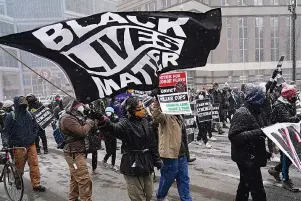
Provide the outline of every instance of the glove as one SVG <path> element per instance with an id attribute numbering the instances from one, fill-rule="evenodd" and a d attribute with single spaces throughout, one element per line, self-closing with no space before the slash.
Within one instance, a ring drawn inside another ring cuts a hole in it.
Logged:
<path id="1" fill-rule="evenodd" d="M 156 161 L 154 165 L 156 167 L 157 167 L 158 170 L 162 168 L 164 165 L 162 160 L 161 159 L 157 161 Z"/>
<path id="2" fill-rule="evenodd" d="M 272 78 L 273 79 L 275 79 L 278 74 L 281 74 L 282 76 L 282 68 L 280 72 L 278 69 L 276 69 L 273 71 Z"/>

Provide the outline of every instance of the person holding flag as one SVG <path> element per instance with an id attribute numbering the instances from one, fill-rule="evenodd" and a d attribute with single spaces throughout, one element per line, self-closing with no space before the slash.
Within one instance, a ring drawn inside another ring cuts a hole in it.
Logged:
<path id="1" fill-rule="evenodd" d="M 273 107 L 272 119 L 272 123 L 282 123 L 289 122 L 296 123 L 300 122 L 301 118 L 301 117 L 296 114 L 296 108 L 295 104 L 297 100 L 297 89 L 292 85 L 286 85 L 282 88 L 281 93 L 281 95 L 276 102 Z M 275 167 L 271 168 L 268 170 L 269 174 L 273 176 L 278 182 L 281 182 L 280 176 L 280 172 L 282 172 L 282 184 L 283 188 L 293 192 L 298 192 L 299 190 L 298 188 L 294 186 L 294 185 L 289 177 L 289 167 L 290 167 L 292 163 L 290 159 L 283 153 L 281 151 L 281 162 L 277 165 Z"/>

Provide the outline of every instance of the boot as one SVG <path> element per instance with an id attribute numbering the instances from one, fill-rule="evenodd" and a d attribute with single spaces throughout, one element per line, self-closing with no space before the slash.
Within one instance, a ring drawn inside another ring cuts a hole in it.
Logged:
<path id="1" fill-rule="evenodd" d="M 221 135 L 225 133 L 225 131 L 221 130 L 217 133 L 220 135 Z"/>
<path id="2" fill-rule="evenodd" d="M 37 149 L 37 154 L 40 155 L 42 154 L 40 149 Z"/>
<path id="3" fill-rule="evenodd" d="M 292 192 L 299 192 L 299 188 L 295 187 L 291 180 L 289 179 L 285 181 L 283 181 L 282 187 Z"/>
<path id="4" fill-rule="evenodd" d="M 48 148 L 44 148 L 44 154 L 48 154 L 49 152 L 48 153 Z"/>
<path id="5" fill-rule="evenodd" d="M 276 171 L 275 168 L 270 168 L 268 171 L 269 174 L 274 177 L 277 182 L 281 182 L 280 173 L 281 172 Z"/>
<path id="6" fill-rule="evenodd" d="M 195 161 L 196 161 L 196 157 L 190 157 L 188 160 L 189 163 L 191 163 Z"/>
<path id="7" fill-rule="evenodd" d="M 37 192 L 45 192 L 46 190 L 47 189 L 43 186 L 39 185 L 40 186 L 33 187 L 33 190 Z"/>
<path id="8" fill-rule="evenodd" d="M 230 128 L 224 123 L 223 126 L 223 128 L 228 129 Z"/>

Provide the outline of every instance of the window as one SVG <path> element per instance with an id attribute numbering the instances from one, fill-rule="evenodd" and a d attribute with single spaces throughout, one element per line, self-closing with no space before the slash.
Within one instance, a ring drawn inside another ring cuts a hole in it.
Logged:
<path id="1" fill-rule="evenodd" d="M 270 0 L 270 5 L 279 5 L 279 0 Z"/>
<path id="2" fill-rule="evenodd" d="M 248 60 L 248 40 L 247 35 L 248 37 L 247 23 L 247 19 L 246 17 L 237 18 L 239 19 L 239 50 L 240 62 L 247 62 Z"/>
<path id="3" fill-rule="evenodd" d="M 221 0 L 221 6 L 228 6 L 229 4 L 228 5 L 228 0 Z"/>
<path id="4" fill-rule="evenodd" d="M 232 58 L 233 51 L 232 46 L 232 33 L 231 26 L 232 28 L 231 23 L 232 22 L 231 18 L 227 18 L 226 20 L 227 26 L 227 48 L 228 58 L 228 62 L 232 63 L 231 62 L 233 61 Z"/>
<path id="5" fill-rule="evenodd" d="M 291 17 L 286 17 L 286 58 L 284 59 L 289 60 L 291 60 L 292 50 L 292 24 Z"/>
<path id="6" fill-rule="evenodd" d="M 272 17 L 270 18 L 271 34 L 271 61 L 278 61 L 279 57 L 279 18 L 277 17 Z"/>
<path id="7" fill-rule="evenodd" d="M 5 12 L 4 5 L 1 1 L 0 4 L 0 13 L 1 15 L 5 15 Z"/>
<path id="8" fill-rule="evenodd" d="M 14 32 L 14 25 L 9 23 L 0 21 L 0 36 L 11 34 L 15 33 Z"/>
<path id="9" fill-rule="evenodd" d="M 243 6 L 247 5 L 247 0 L 238 0 L 238 4 L 239 6 Z"/>
<path id="10" fill-rule="evenodd" d="M 8 67 L 13 67 L 18 68 L 18 61 L 10 55 L 7 53 L 1 50 L 0 51 L 0 68 L 1 66 Z M 17 57 L 17 50 L 8 48 L 5 49 L 7 50 L 15 56 Z"/>
<path id="11" fill-rule="evenodd" d="M 155 2 L 150 3 L 145 5 L 145 10 L 148 11 L 155 11 L 156 10 L 155 7 Z"/>
<path id="12" fill-rule="evenodd" d="M 261 17 L 256 17 L 255 22 L 255 61 L 258 62 L 264 61 L 264 57 L 263 40 L 263 18 Z"/>
<path id="13" fill-rule="evenodd" d="M 171 0 L 162 0 L 162 8 L 165 8 L 171 6 Z"/>
<path id="14" fill-rule="evenodd" d="M 258 5 L 263 5 L 263 0 L 254 0 L 254 4 L 255 6 Z"/>

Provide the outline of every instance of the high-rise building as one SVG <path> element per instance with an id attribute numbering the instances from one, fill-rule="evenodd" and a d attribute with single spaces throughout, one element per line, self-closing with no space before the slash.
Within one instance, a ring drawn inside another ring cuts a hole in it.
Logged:
<path id="1" fill-rule="evenodd" d="M 292 32 L 291 14 L 287 6 L 292 4 L 292 0 L 121 0 L 118 6 L 118 11 L 182 11 L 205 12 L 211 9 L 221 7 L 222 11 L 222 29 L 220 43 L 216 49 L 210 53 L 206 67 L 198 67 L 188 70 L 188 74 L 191 87 L 198 88 L 211 84 L 215 82 L 222 84 L 227 82 L 233 86 L 239 86 L 244 83 L 255 82 L 266 82 L 270 77 L 279 60 L 280 56 L 284 55 L 285 59 L 283 66 L 283 76 L 288 83 L 292 80 L 292 63 L 291 59 L 292 51 L 291 43 L 292 39 L 291 30 Z M 297 0 L 296 41 L 297 71 L 297 85 L 301 86 L 301 0 Z"/>
<path id="2" fill-rule="evenodd" d="M 42 26 L 67 19 L 87 16 L 97 13 L 109 11 L 116 11 L 117 1 L 113 0 L 32 0 L 28 1 L 22 0 L 0 0 L 0 36 L 26 31 Z M 48 96 L 57 93 L 61 93 L 54 87 L 17 61 L 17 60 L 0 49 L 0 100 L 11 99 L 14 95 L 32 93 L 43 96 Z M 69 91 L 71 90 L 71 85 L 63 72 L 56 64 L 27 52 L 11 48 L 6 47 L 4 48 L 12 53 L 28 66 L 32 68 L 38 73 L 42 75 L 57 86 L 64 90 Z"/>

